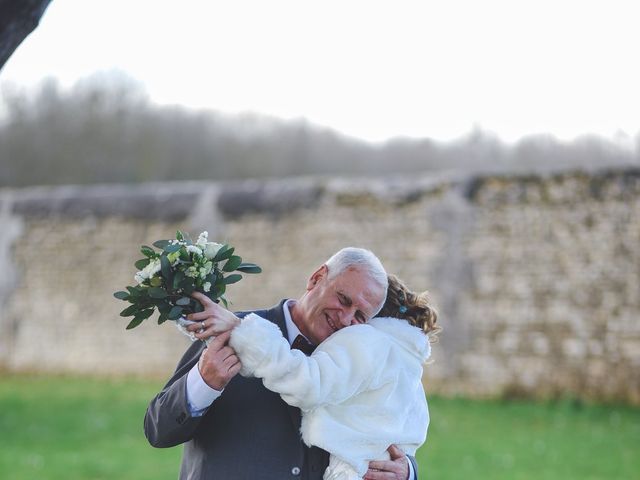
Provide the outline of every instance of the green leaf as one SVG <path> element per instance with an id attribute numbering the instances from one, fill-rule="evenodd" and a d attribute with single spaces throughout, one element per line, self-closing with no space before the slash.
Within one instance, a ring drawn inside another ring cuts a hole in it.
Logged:
<path id="1" fill-rule="evenodd" d="M 212 272 L 205 277 L 203 281 L 203 285 L 206 282 L 208 282 L 212 284 L 213 286 L 218 280 L 218 278 L 216 273 L 212 271 Z"/>
<path id="2" fill-rule="evenodd" d="M 158 299 L 162 299 L 167 297 L 168 294 L 167 294 L 166 290 L 160 287 L 153 287 L 148 289 L 148 296 L 152 298 Z"/>
<path id="3" fill-rule="evenodd" d="M 212 260 L 214 263 L 220 260 L 221 255 L 223 255 L 229 248 L 230 247 L 226 244 L 225 244 L 221 246 Z"/>
<path id="4" fill-rule="evenodd" d="M 134 317 L 131 321 L 126 327 L 127 330 L 133 329 L 134 328 L 141 324 L 144 319 L 139 317 Z"/>
<path id="5" fill-rule="evenodd" d="M 152 315 L 154 310 L 153 308 L 149 308 L 141 311 L 136 314 L 131 322 L 127 325 L 126 329 L 130 329 L 134 328 L 142 323 L 142 321 L 146 319 Z"/>
<path id="6" fill-rule="evenodd" d="M 177 271 L 174 276 L 172 282 L 172 286 L 173 290 L 174 290 L 178 289 L 182 281 L 184 280 L 185 276 L 183 272 L 181 271 Z"/>
<path id="7" fill-rule="evenodd" d="M 135 266 L 138 270 L 142 270 L 144 268 L 150 263 L 150 259 L 148 258 L 143 258 L 145 259 L 141 259 L 135 262 Z"/>
<path id="8" fill-rule="evenodd" d="M 182 315 L 183 311 L 183 307 L 175 305 L 168 314 L 168 319 L 172 320 L 176 320 L 177 319 Z"/>
<path id="9" fill-rule="evenodd" d="M 148 318 L 153 314 L 154 310 L 153 306 L 152 308 L 148 308 L 144 310 L 142 310 L 135 315 L 135 318 L 140 318 L 143 320 Z"/>
<path id="10" fill-rule="evenodd" d="M 149 258 L 155 257 L 156 255 L 155 251 L 150 247 L 145 245 L 143 245 L 140 250 L 142 254 Z"/>
<path id="11" fill-rule="evenodd" d="M 223 281 L 225 285 L 229 285 L 235 283 L 236 283 L 242 279 L 242 275 L 238 274 L 232 274 L 226 277 L 225 277 Z"/>
<path id="12" fill-rule="evenodd" d="M 134 304 L 129 306 L 122 311 L 120 312 L 120 316 L 124 317 L 131 316 L 135 314 L 140 310 L 140 306 L 136 304 Z"/>
<path id="13" fill-rule="evenodd" d="M 217 303 L 218 301 L 219 295 L 216 295 L 215 290 L 211 290 L 208 292 L 204 292 L 204 295 L 210 299 L 211 300 Z"/>
<path id="14" fill-rule="evenodd" d="M 220 297 L 225 293 L 226 289 L 226 285 L 223 283 L 217 283 L 214 287 L 212 291 L 212 295 L 216 298 Z"/>
<path id="15" fill-rule="evenodd" d="M 185 277 L 182 282 L 181 282 L 179 287 L 183 291 L 185 295 L 190 295 L 195 289 L 195 279 L 189 277 Z"/>
<path id="16" fill-rule="evenodd" d="M 176 239 L 180 241 L 182 241 L 184 240 L 184 236 L 182 232 L 179 230 L 177 230 L 176 235 Z"/>
<path id="17" fill-rule="evenodd" d="M 136 287 L 138 288 L 136 300 L 138 302 L 143 302 L 148 300 L 148 287 L 146 287 L 141 285 L 141 286 Z"/>
<path id="18" fill-rule="evenodd" d="M 221 295 L 220 300 L 224 305 L 226 309 L 227 308 L 228 310 L 228 303 L 227 299 L 223 296 L 222 297 Z"/>
<path id="19" fill-rule="evenodd" d="M 127 286 L 126 288 L 132 297 L 137 297 L 139 294 L 139 287 L 136 286 L 136 287 Z"/>
<path id="20" fill-rule="evenodd" d="M 159 240 L 155 242 L 152 245 L 160 249 L 165 249 L 163 248 L 170 244 L 170 241 L 168 240 Z"/>
<path id="21" fill-rule="evenodd" d="M 190 304 L 191 299 L 192 298 L 184 296 L 186 297 L 182 297 L 176 301 L 176 305 L 185 306 Z"/>
<path id="22" fill-rule="evenodd" d="M 158 325 L 160 325 L 166 321 L 167 319 L 168 321 L 168 312 L 166 313 L 161 313 L 159 316 L 157 321 Z"/>
<path id="23" fill-rule="evenodd" d="M 130 296 L 129 293 L 122 291 L 118 291 L 113 294 L 115 298 L 122 300 L 128 300 Z"/>
<path id="24" fill-rule="evenodd" d="M 262 272 L 262 268 L 257 265 L 252 263 L 242 263 L 235 269 L 238 271 L 249 274 L 257 274 Z"/>
<path id="25" fill-rule="evenodd" d="M 182 245 L 178 244 L 172 244 L 164 247 L 163 249 L 165 253 L 172 253 L 176 252 L 182 248 Z"/>
<path id="26" fill-rule="evenodd" d="M 231 256 L 225 264 L 222 269 L 225 272 L 231 272 L 237 269 L 242 263 L 242 258 L 239 256 L 234 256 L 236 255 L 232 256 Z"/>
<path id="27" fill-rule="evenodd" d="M 204 306 L 198 301 L 194 300 L 192 304 L 193 306 L 193 311 L 196 312 L 200 312 L 204 311 Z"/>
<path id="28" fill-rule="evenodd" d="M 161 314 L 168 314 L 173 306 L 163 300 L 159 300 L 156 302 L 156 306 L 158 310 Z"/>
<path id="29" fill-rule="evenodd" d="M 234 249 L 233 247 L 229 247 L 229 246 L 225 244 L 220 249 L 217 253 L 213 260 L 213 262 L 217 262 L 228 259 L 229 258 L 233 255 Z"/>
<path id="30" fill-rule="evenodd" d="M 172 277 L 173 273 L 171 269 L 171 265 L 166 255 L 163 254 L 160 258 L 161 266 L 161 271 L 162 275 L 168 283 L 172 283 Z"/>

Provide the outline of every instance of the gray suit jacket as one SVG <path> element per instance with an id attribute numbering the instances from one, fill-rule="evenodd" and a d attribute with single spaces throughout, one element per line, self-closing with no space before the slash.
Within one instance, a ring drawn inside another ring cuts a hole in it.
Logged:
<path id="1" fill-rule="evenodd" d="M 231 380 L 221 395 L 202 417 L 191 417 L 186 397 L 186 380 L 188 372 L 197 362 L 204 347 L 203 342 L 194 342 L 182 358 L 173 376 L 162 390 L 149 404 L 144 421 L 145 434 L 150 444 L 156 447 L 169 447 L 185 444 L 180 474 L 180 480 L 284 480 L 321 480 L 329 458 L 328 452 L 318 448 L 305 446 L 300 435 L 300 410 L 285 403 L 279 395 L 266 389 L 260 379 L 243 377 L 238 375 Z M 254 312 L 278 325 L 286 337 L 286 330 L 283 309 L 283 300 L 273 308 Z M 409 458 L 416 468 L 415 459 Z"/>

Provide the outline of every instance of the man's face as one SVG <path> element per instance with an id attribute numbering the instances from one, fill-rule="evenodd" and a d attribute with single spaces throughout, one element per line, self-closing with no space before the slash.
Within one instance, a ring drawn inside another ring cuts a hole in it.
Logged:
<path id="1" fill-rule="evenodd" d="M 333 333 L 346 326 L 367 322 L 376 313 L 378 307 L 384 299 L 384 288 L 380 286 L 367 275 L 355 268 L 348 269 L 331 280 L 327 278 L 327 267 L 323 264 L 310 278 L 307 284 L 307 291 L 293 309 L 293 318 L 301 332 L 312 342 L 317 345 L 327 338 Z"/>

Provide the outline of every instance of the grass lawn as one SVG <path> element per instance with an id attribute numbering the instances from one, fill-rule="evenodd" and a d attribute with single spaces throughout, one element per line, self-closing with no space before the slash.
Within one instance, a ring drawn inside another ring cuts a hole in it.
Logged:
<path id="1" fill-rule="evenodd" d="M 147 444 L 143 431 L 143 419 L 147 403 L 161 387 L 161 382 L 39 377 L 0 377 L 0 480 L 94 479 L 145 480 L 177 479 L 182 448 L 154 449 Z"/>
<path id="2" fill-rule="evenodd" d="M 525 402 L 478 401 L 434 398 L 430 400 L 431 422 L 428 441 L 418 454 L 422 480 L 470 479 L 549 480 L 640 479 L 640 410 L 628 407 L 583 405 L 571 401 L 548 404 Z M 161 386 L 161 381 L 117 380 L 0 376 L 0 480 L 63 479 L 166 480 L 177 479 L 181 448 L 155 449 L 147 444 L 142 431 L 142 420 L 147 403 Z"/>
<path id="3" fill-rule="evenodd" d="M 640 409 L 622 406 L 587 405 L 573 401 L 548 403 L 485 401 L 474 401 L 462 399 L 434 399 L 430 403 L 431 422 L 427 441 L 417 454 L 422 480 L 466 479 L 483 480 L 640 480 Z"/>

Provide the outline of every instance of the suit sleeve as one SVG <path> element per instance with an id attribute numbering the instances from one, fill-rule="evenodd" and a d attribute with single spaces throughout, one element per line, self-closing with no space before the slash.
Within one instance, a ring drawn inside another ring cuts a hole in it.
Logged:
<path id="1" fill-rule="evenodd" d="M 196 364 L 204 347 L 204 342 L 194 342 L 182 358 L 173 376 L 161 391 L 151 401 L 147 409 L 144 420 L 144 427 L 145 435 L 152 446 L 157 447 L 170 447 L 178 445 L 191 439 L 203 417 L 195 417 L 191 415 L 186 394 L 186 383 L 188 373 L 192 366 Z"/>
<path id="2" fill-rule="evenodd" d="M 323 342 L 309 358 L 297 350 L 292 350 L 280 331 L 274 324 L 252 313 L 232 332 L 230 343 L 240 358 L 242 365 L 241 375 L 262 378 L 265 386 L 269 389 L 280 394 L 285 402 L 306 411 L 324 404 L 341 402 L 366 389 L 375 375 L 372 367 L 385 364 L 373 361 L 373 353 L 384 356 L 385 347 L 381 345 L 379 349 L 369 341 L 362 341 L 364 336 L 373 331 L 371 327 L 363 325 L 349 327 L 339 331 Z"/>

